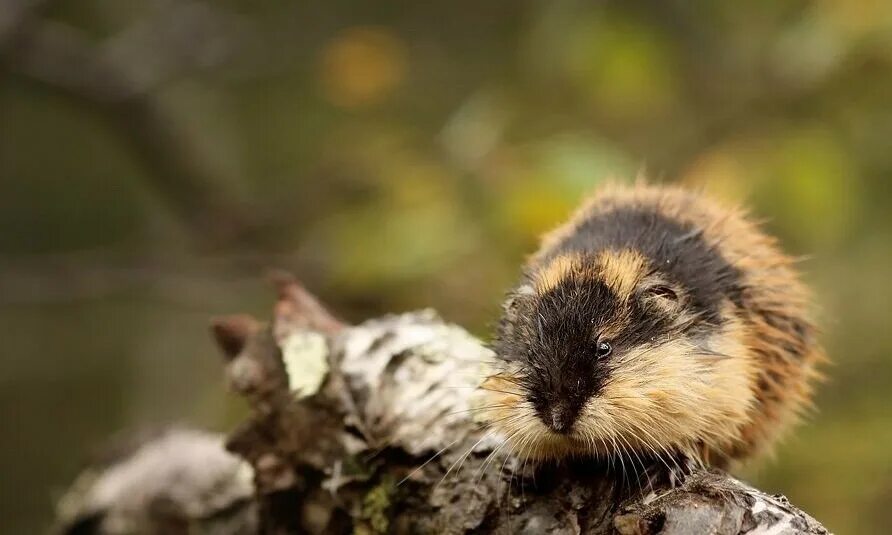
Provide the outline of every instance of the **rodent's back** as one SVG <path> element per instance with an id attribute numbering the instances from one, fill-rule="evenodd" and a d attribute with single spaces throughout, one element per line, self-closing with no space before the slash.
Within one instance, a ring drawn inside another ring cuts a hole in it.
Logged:
<path id="1" fill-rule="evenodd" d="M 739 350 L 726 357 L 745 361 L 740 370 L 746 370 L 754 401 L 746 401 L 747 423 L 720 449 L 702 444 L 700 453 L 705 462 L 721 464 L 758 453 L 770 446 L 784 429 L 799 417 L 809 402 L 817 373 L 814 366 L 825 358 L 815 339 L 815 330 L 809 318 L 810 297 L 794 269 L 794 260 L 780 251 L 775 239 L 765 234 L 739 210 L 719 206 L 703 196 L 683 189 L 640 185 L 632 188 L 617 186 L 604 188 L 589 200 L 568 223 L 546 236 L 539 252 L 532 256 L 527 266 L 527 278 L 556 282 L 563 274 L 547 272 L 562 264 L 561 258 L 578 254 L 597 255 L 604 251 L 629 249 L 641 253 L 648 261 L 673 277 L 690 295 L 690 303 L 700 318 L 712 323 L 730 325 L 727 335 L 735 338 Z"/>

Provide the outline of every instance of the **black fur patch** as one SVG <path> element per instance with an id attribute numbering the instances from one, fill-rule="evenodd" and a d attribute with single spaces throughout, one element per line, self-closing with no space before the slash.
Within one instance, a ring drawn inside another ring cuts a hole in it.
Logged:
<path id="1" fill-rule="evenodd" d="M 574 421 L 585 402 L 600 391 L 608 374 L 605 368 L 606 359 L 597 359 L 597 345 L 603 319 L 615 317 L 619 310 L 619 303 L 612 290 L 600 280 L 581 281 L 571 279 L 565 280 L 537 300 L 532 312 L 533 323 L 530 327 L 529 349 L 525 361 L 531 373 L 525 378 L 529 398 L 548 425 L 553 416 L 551 412 L 558 406 L 564 420 Z"/>

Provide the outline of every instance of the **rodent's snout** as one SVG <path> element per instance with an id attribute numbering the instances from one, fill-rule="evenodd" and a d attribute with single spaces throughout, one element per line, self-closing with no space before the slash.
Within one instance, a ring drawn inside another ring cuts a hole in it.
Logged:
<path id="1" fill-rule="evenodd" d="M 552 431 L 559 434 L 568 434 L 571 432 L 578 415 L 578 409 L 571 407 L 568 403 L 562 402 L 558 402 L 538 411 L 541 421 Z"/>

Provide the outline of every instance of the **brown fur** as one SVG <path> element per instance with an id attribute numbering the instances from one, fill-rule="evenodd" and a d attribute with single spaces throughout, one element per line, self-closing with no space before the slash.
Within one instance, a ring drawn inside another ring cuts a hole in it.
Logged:
<path id="1" fill-rule="evenodd" d="M 577 433 L 570 437 L 551 433 L 539 420 L 522 394 L 513 365 L 502 366 L 481 386 L 487 393 L 488 417 L 522 455 L 534 458 L 609 455 L 618 451 L 664 453 L 680 451 L 705 463 L 720 466 L 765 453 L 810 404 L 815 380 L 820 376 L 815 367 L 826 359 L 815 339 L 815 330 L 809 318 L 810 296 L 794 269 L 794 261 L 779 250 L 776 240 L 762 232 L 741 209 L 722 207 L 700 195 L 679 188 L 638 185 L 634 187 L 608 186 L 597 192 L 569 222 L 544 237 L 540 251 L 531 257 L 528 268 L 533 274 L 536 295 L 541 295 L 566 277 L 599 277 L 623 299 L 627 299 L 646 282 L 645 260 L 634 250 L 602 252 L 593 271 L 584 270 L 577 257 L 563 255 L 546 262 L 555 246 L 574 233 L 589 215 L 619 207 L 656 206 L 663 216 L 698 229 L 705 241 L 741 272 L 747 290 L 741 304 L 723 303 L 724 326 L 709 337 L 709 346 L 719 358 L 691 358 L 691 349 L 684 339 L 668 342 L 655 352 L 643 350 L 624 355 L 620 371 L 599 396 L 585 407 Z M 677 306 L 668 301 L 656 299 L 655 306 Z M 687 320 L 681 312 L 679 321 Z"/>

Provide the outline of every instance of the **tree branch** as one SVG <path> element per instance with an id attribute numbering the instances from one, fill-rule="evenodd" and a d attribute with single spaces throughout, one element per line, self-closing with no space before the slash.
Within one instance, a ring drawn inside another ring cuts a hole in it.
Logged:
<path id="1" fill-rule="evenodd" d="M 43 85 L 101 114 L 130 144 L 149 171 L 150 185 L 203 242 L 215 245 L 257 237 L 263 222 L 243 204 L 227 194 L 223 179 L 229 172 L 217 162 L 156 94 L 156 88 L 173 75 L 208 59 L 195 51 L 203 48 L 197 43 L 155 31 L 154 41 L 138 36 L 154 33 L 143 28 L 136 37 L 103 43 L 95 43 L 76 28 L 66 24 L 42 19 L 34 15 L 43 1 L 7 0 L 12 7 L 0 16 L 0 56 L 11 71 Z M 223 39 L 205 27 L 210 17 L 208 8 L 196 14 L 197 3 L 174 4 L 170 17 L 176 24 L 158 25 L 162 28 L 174 27 L 194 41 L 197 35 L 218 43 Z M 139 48 L 139 44 L 153 45 L 150 62 L 146 59 L 150 52 Z M 155 46 L 165 35 L 169 37 L 165 47 Z"/>
<path id="2" fill-rule="evenodd" d="M 534 467 L 509 456 L 498 439 L 485 432 L 474 420 L 475 391 L 481 375 L 481 363 L 492 356 L 487 348 L 459 327 L 445 323 L 432 311 L 387 316 L 355 326 L 342 325 L 291 277 L 279 277 L 279 297 L 270 326 L 239 316 L 215 322 L 214 333 L 226 357 L 226 372 L 233 389 L 249 401 L 252 416 L 228 438 L 227 447 L 252 466 L 260 533 L 307 533 L 619 533 L 625 535 L 707 533 L 722 534 L 827 534 L 820 524 L 780 496 L 771 496 L 718 471 L 696 471 L 676 486 L 637 487 L 596 462 Z"/>

